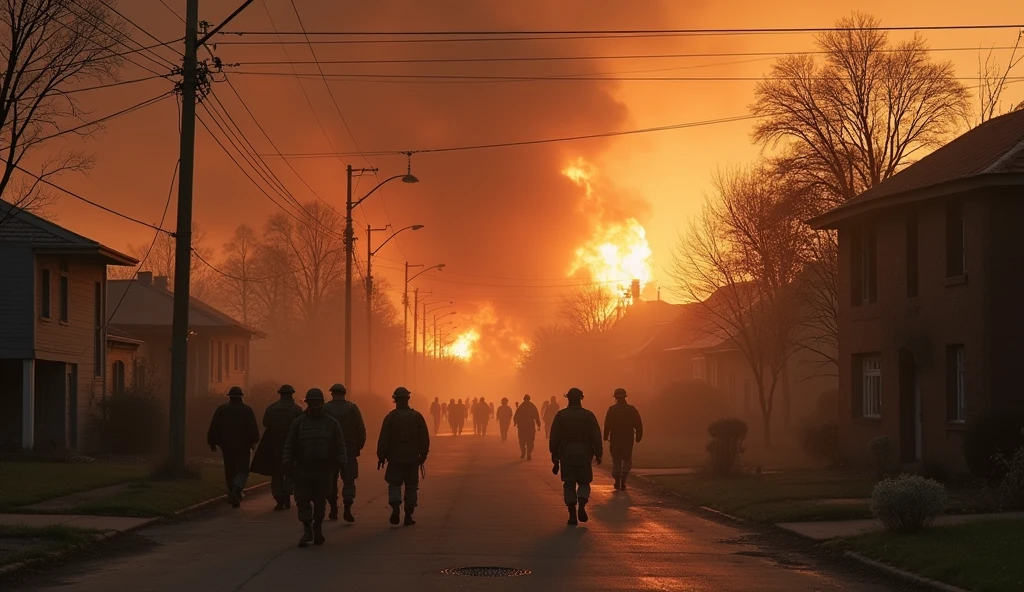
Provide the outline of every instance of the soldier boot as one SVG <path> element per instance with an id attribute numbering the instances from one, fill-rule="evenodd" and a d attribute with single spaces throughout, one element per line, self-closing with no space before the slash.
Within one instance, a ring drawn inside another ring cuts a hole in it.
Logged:
<path id="1" fill-rule="evenodd" d="M 286 509 L 285 506 L 286 502 L 282 499 L 277 499 L 277 503 L 273 509 L 275 511 L 282 511 Z"/>
<path id="2" fill-rule="evenodd" d="M 343 517 L 345 521 L 351 523 L 355 522 L 355 520 L 351 510 L 352 508 L 352 502 L 346 502 L 344 505 L 344 512 Z"/>
<path id="3" fill-rule="evenodd" d="M 628 473 L 624 473 L 621 477 L 620 480 L 620 484 L 619 489 L 624 490 L 626 490 L 626 484 Z"/>
<path id="4" fill-rule="evenodd" d="M 621 488 L 622 478 L 619 476 L 615 476 L 614 489 L 616 490 L 620 490 Z"/>
<path id="5" fill-rule="evenodd" d="M 336 499 L 331 499 L 327 501 L 330 505 L 330 511 L 328 517 L 329 520 L 334 521 L 338 520 L 338 505 Z"/>
<path id="6" fill-rule="evenodd" d="M 589 518 L 585 508 L 588 500 L 585 498 L 579 498 L 578 503 L 578 520 L 581 522 L 587 522 Z"/>
<path id="7" fill-rule="evenodd" d="M 308 520 L 303 521 L 304 530 L 303 534 L 298 544 L 298 547 L 302 548 L 307 546 L 311 541 L 312 543 L 314 539 L 314 535 L 312 525 L 312 521 Z"/>
<path id="8" fill-rule="evenodd" d="M 404 521 L 404 525 L 407 526 L 415 525 L 416 523 L 413 517 L 413 512 L 414 510 L 410 508 L 406 510 Z"/>
<path id="9" fill-rule="evenodd" d="M 578 524 L 577 513 L 577 509 L 576 505 L 567 505 L 568 513 L 568 520 L 567 524 L 570 526 L 574 526 Z"/>
<path id="10" fill-rule="evenodd" d="M 394 525 L 398 525 L 400 521 L 400 512 L 401 504 L 397 502 L 391 503 L 392 512 L 389 520 L 390 524 Z"/>
<path id="11" fill-rule="evenodd" d="M 313 541 L 314 545 L 321 545 L 325 542 L 325 538 L 323 534 L 322 525 L 322 521 L 318 520 L 313 522 Z"/>

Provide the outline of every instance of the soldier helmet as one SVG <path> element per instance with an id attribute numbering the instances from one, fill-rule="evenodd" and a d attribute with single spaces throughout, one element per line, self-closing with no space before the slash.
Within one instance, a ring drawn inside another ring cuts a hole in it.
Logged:
<path id="1" fill-rule="evenodd" d="M 240 398 L 244 396 L 244 394 L 241 388 L 237 386 L 234 386 L 229 389 L 227 396 L 233 398 Z"/>
<path id="2" fill-rule="evenodd" d="M 278 394 L 283 395 L 293 395 L 296 391 L 291 385 L 287 384 L 283 384 L 278 390 Z"/>
<path id="3" fill-rule="evenodd" d="M 347 393 L 347 389 L 342 383 L 336 383 L 330 387 L 329 391 L 332 393 L 342 394 L 343 395 Z"/>
<path id="4" fill-rule="evenodd" d="M 622 399 L 627 397 L 627 394 L 624 388 L 616 388 L 613 395 L 615 399 Z"/>
<path id="5" fill-rule="evenodd" d="M 403 387 L 398 387 L 393 394 L 393 399 L 407 399 L 411 397 L 411 392 L 407 388 Z"/>
<path id="6" fill-rule="evenodd" d="M 324 401 L 324 395 L 321 389 L 317 388 L 312 388 L 307 391 L 305 397 L 305 401 Z"/>
<path id="7" fill-rule="evenodd" d="M 501 404 L 504 405 L 506 405 L 508 402 L 508 398 L 502 398 L 501 400 Z"/>
<path id="8" fill-rule="evenodd" d="M 570 400 L 581 400 L 584 396 L 583 392 L 578 388 L 573 387 L 565 395 L 566 398 Z"/>
<path id="9" fill-rule="evenodd" d="M 523 398 L 524 403 L 525 402 L 529 402 L 531 399 L 530 395 L 529 394 L 525 394 Z"/>

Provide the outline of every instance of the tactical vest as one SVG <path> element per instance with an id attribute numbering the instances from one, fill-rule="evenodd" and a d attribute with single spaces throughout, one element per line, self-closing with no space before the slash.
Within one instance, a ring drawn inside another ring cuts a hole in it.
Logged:
<path id="1" fill-rule="evenodd" d="M 346 400 L 333 400 L 325 404 L 324 409 L 325 413 L 336 419 L 341 426 L 347 446 L 352 449 L 349 454 L 354 456 L 356 451 L 359 429 L 359 421 L 356 412 L 356 405 L 350 401 Z"/>
<path id="2" fill-rule="evenodd" d="M 266 428 L 271 431 L 278 432 L 287 432 L 294 420 L 302 414 L 301 408 L 292 401 L 279 401 L 270 405 L 267 409 L 265 417 Z"/>
<path id="3" fill-rule="evenodd" d="M 335 445 L 334 438 L 333 420 L 329 416 L 313 417 L 305 413 L 298 421 L 298 427 L 295 457 L 298 462 L 303 463 L 324 464 L 334 460 L 332 452 Z"/>

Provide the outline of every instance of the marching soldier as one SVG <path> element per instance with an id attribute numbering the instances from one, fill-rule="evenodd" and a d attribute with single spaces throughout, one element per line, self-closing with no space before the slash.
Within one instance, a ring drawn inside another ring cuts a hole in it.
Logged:
<path id="1" fill-rule="evenodd" d="M 559 406 L 556 399 L 553 395 L 550 400 L 544 403 L 542 411 L 542 416 L 545 433 L 545 438 L 550 438 L 550 433 L 551 425 L 555 416 L 559 410 Z"/>
<path id="2" fill-rule="evenodd" d="M 578 521 L 587 522 L 588 516 L 585 508 L 590 495 L 590 484 L 593 479 L 593 461 L 600 465 L 603 454 L 601 431 L 596 416 L 590 411 L 582 407 L 583 392 L 577 388 L 571 388 L 565 396 L 568 400 L 568 406 L 557 413 L 552 421 L 549 444 L 555 475 L 560 471 L 563 484 L 564 500 L 569 512 L 568 525 L 576 525 Z"/>
<path id="3" fill-rule="evenodd" d="M 319 546 L 325 542 L 322 527 L 327 499 L 331 492 L 331 482 L 338 470 L 347 460 L 345 437 L 338 421 L 324 412 L 324 397 L 321 389 L 313 388 L 307 391 L 305 399 L 308 409 L 292 423 L 286 439 L 283 456 L 284 466 L 294 472 L 296 502 L 299 518 L 305 530 L 297 546 L 306 547 L 310 541 Z"/>
<path id="4" fill-rule="evenodd" d="M 413 514 L 418 502 L 418 486 L 421 467 L 426 461 L 429 450 L 429 435 L 426 423 L 422 415 L 409 406 L 410 391 L 403 387 L 399 387 L 393 393 L 396 408 L 387 415 L 383 422 L 377 446 L 378 470 L 386 465 L 385 479 L 388 484 L 389 501 L 392 511 L 390 522 L 393 526 L 399 524 L 401 506 L 403 502 L 402 485 L 405 487 L 404 497 L 405 511 L 404 525 L 410 526 L 415 524 Z"/>
<path id="5" fill-rule="evenodd" d="M 214 413 L 208 431 L 208 444 L 215 453 L 220 446 L 222 455 L 229 502 L 233 508 L 239 508 L 243 489 L 248 477 L 250 461 L 250 453 L 260 439 L 259 430 L 253 410 L 241 400 L 244 394 L 240 387 L 232 386 L 228 393 L 229 401 L 219 406 Z"/>
<path id="6" fill-rule="evenodd" d="M 439 430 L 441 424 L 442 410 L 439 400 L 436 396 L 430 407 L 429 412 L 432 417 L 434 430 L 433 433 L 436 436 Z"/>
<path id="7" fill-rule="evenodd" d="M 496 417 L 499 424 L 499 428 L 502 442 L 506 442 L 507 438 L 509 427 L 513 417 L 513 410 L 508 405 L 508 398 L 501 398 L 501 404 L 496 411 Z"/>
<path id="8" fill-rule="evenodd" d="M 290 508 L 293 485 L 283 466 L 282 457 L 286 438 L 292 422 L 302 414 L 302 410 L 293 400 L 294 388 L 286 383 L 278 389 L 280 399 L 267 407 L 262 420 L 265 431 L 253 457 L 251 472 L 271 476 L 271 493 L 277 503 L 273 510 L 278 511 Z"/>
<path id="9" fill-rule="evenodd" d="M 521 453 L 521 459 L 532 460 L 532 452 L 534 448 L 536 433 L 541 425 L 541 421 L 539 413 L 536 407 L 531 401 L 530 395 L 526 394 L 523 398 L 523 403 L 517 406 L 513 419 L 513 423 L 518 429 L 518 437 Z"/>
<path id="10" fill-rule="evenodd" d="M 643 435 L 643 428 L 641 418 L 637 409 L 626 402 L 627 392 L 622 388 L 617 388 L 613 393 L 617 403 L 609 407 L 604 424 L 604 440 L 609 442 L 609 451 L 612 457 L 612 476 L 615 478 L 615 490 L 625 490 L 627 478 L 632 466 L 632 454 L 634 442 L 639 443 Z"/>
<path id="11" fill-rule="evenodd" d="M 346 399 L 347 389 L 343 384 L 334 384 L 330 389 L 332 400 L 324 405 L 324 411 L 340 423 L 345 439 L 347 457 L 332 481 L 331 493 L 327 500 L 331 508 L 328 517 L 332 521 L 338 519 L 338 476 L 342 482 L 343 519 L 350 523 L 355 521 L 351 510 L 356 494 L 356 486 L 355 482 L 358 477 L 358 457 L 366 442 L 366 428 L 360 411 L 356 404 Z"/>

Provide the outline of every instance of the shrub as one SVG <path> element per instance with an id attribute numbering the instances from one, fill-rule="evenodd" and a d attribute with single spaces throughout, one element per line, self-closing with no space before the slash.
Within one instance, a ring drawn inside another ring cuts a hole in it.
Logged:
<path id="1" fill-rule="evenodd" d="M 127 454 L 150 454 L 159 450 L 162 437 L 165 433 L 163 419 L 163 403 L 149 388 L 132 388 L 121 394 L 112 395 L 102 402 L 100 408 L 100 417 L 96 420 L 101 449 L 106 453 Z"/>
<path id="2" fill-rule="evenodd" d="M 916 475 L 903 474 L 897 477 L 881 481 L 875 485 L 871 498 L 871 509 L 874 516 L 882 522 L 891 532 L 910 533 L 918 531 L 928 525 L 944 511 L 946 503 L 946 489 L 936 481 Z"/>
<path id="3" fill-rule="evenodd" d="M 740 455 L 744 451 L 742 444 L 748 432 L 747 423 L 737 418 L 724 418 L 712 422 L 707 428 L 712 440 L 705 446 L 710 457 L 711 469 L 714 474 L 724 476 L 731 473 Z"/>
<path id="4" fill-rule="evenodd" d="M 802 448 L 807 455 L 828 462 L 832 465 L 839 464 L 840 455 L 839 446 L 839 433 L 838 424 L 834 421 L 829 421 L 819 425 L 805 423 L 800 426 L 799 438 Z"/>
<path id="5" fill-rule="evenodd" d="M 994 483 L 1002 480 L 1005 474 L 1006 466 L 996 461 L 1000 455 L 1004 458 L 1010 458 L 1018 448 L 1024 445 L 1024 436 L 1021 431 L 1024 424 L 1024 416 L 1018 413 L 1002 413 L 998 415 L 984 416 L 969 424 L 964 434 L 963 447 L 966 463 L 971 473 L 977 477 Z"/>
<path id="6" fill-rule="evenodd" d="M 1001 454 L 996 455 L 996 463 L 1003 476 L 998 488 L 999 494 L 1007 505 L 1015 509 L 1024 509 L 1024 444 L 1008 457 Z"/>
<path id="7" fill-rule="evenodd" d="M 869 442 L 868 446 L 872 459 L 872 464 L 876 472 L 877 477 L 881 479 L 885 476 L 885 472 L 889 465 L 889 460 L 892 454 L 894 447 L 894 441 L 890 436 L 882 435 L 874 438 Z"/>

